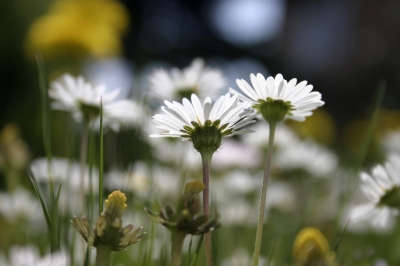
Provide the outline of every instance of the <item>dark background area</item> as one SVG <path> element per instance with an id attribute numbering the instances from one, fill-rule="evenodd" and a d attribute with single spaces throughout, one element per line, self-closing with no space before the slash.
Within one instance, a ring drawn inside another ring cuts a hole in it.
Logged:
<path id="1" fill-rule="evenodd" d="M 321 92 L 326 103 L 324 108 L 333 116 L 339 130 L 345 124 L 354 119 L 365 117 L 374 100 L 379 83 L 384 82 L 387 86 L 382 108 L 398 109 L 400 96 L 400 2 L 394 0 L 376 1 L 369 0 L 349 1 L 328 0 L 324 1 L 306 1 L 216 0 L 210 1 L 145 0 L 127 1 L 123 2 L 129 11 L 131 20 L 129 29 L 124 38 L 124 56 L 135 66 L 135 70 L 139 71 L 152 61 L 165 61 L 178 67 L 187 66 L 194 57 L 203 57 L 209 62 L 219 64 L 242 59 L 251 60 L 265 67 L 271 75 L 282 73 L 287 80 L 296 77 L 299 81 L 305 80 L 314 85 L 314 89 Z M 3 1 L 0 5 L 0 73 L 1 85 L 0 108 L 0 127 L 10 122 L 17 123 L 21 129 L 23 137 L 29 142 L 40 136 L 40 112 L 38 78 L 35 62 L 24 53 L 24 44 L 30 23 L 37 17 L 45 13 L 51 1 L 34 2 L 17 1 Z M 237 77 L 249 80 L 248 75 Z"/>

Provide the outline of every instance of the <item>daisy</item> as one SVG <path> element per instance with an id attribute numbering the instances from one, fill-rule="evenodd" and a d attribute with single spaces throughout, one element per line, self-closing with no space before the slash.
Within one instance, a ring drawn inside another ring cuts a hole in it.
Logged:
<path id="1" fill-rule="evenodd" d="M 206 68 L 204 60 L 200 58 L 197 58 L 192 61 L 191 65 L 181 70 L 177 68 L 173 68 L 169 71 L 161 68 L 155 70 L 148 78 L 148 85 L 151 95 L 156 98 L 171 100 L 177 98 L 190 97 L 191 94 L 194 93 L 203 97 L 206 95 L 213 95 L 226 85 L 226 81 L 221 71 L 218 69 L 207 67 Z"/>
<path id="2" fill-rule="evenodd" d="M 269 135 L 265 169 L 261 194 L 259 218 L 257 228 L 255 248 L 254 255 L 253 266 L 257 266 L 260 254 L 262 237 L 264 215 L 266 203 L 266 195 L 271 163 L 276 128 L 278 123 L 284 120 L 285 118 L 300 121 L 304 121 L 306 116 L 312 115 L 312 110 L 324 104 L 321 100 L 321 94 L 318 92 L 312 92 L 313 86 L 304 81 L 297 84 L 297 80 L 293 79 L 288 82 L 284 80 L 282 75 L 278 74 L 275 78 L 271 77 L 265 78 L 260 72 L 257 76 L 251 73 L 250 77 L 253 87 L 249 85 L 246 81 L 237 79 L 236 82 L 239 87 L 245 94 L 245 96 L 230 87 L 230 92 L 237 96 L 242 100 L 250 103 L 252 108 L 256 110 L 268 123 L 270 128 Z"/>
<path id="3" fill-rule="evenodd" d="M 153 121 L 161 128 L 168 131 L 163 134 L 155 134 L 150 137 L 173 137 L 191 140 L 195 149 L 200 153 L 202 159 L 203 181 L 205 187 L 203 191 L 203 214 L 209 217 L 209 183 L 211 159 L 214 153 L 221 145 L 222 138 L 226 138 L 232 136 L 252 132 L 244 127 L 255 122 L 254 118 L 256 114 L 250 111 L 243 111 L 250 106 L 248 103 L 240 102 L 237 96 L 232 96 L 228 93 L 220 97 L 213 106 L 211 100 L 208 96 L 202 104 L 196 94 L 191 94 L 191 101 L 185 98 L 183 99 L 182 103 L 165 101 L 166 106 L 161 107 L 165 114 L 158 114 L 153 117 Z M 211 238 L 209 233 L 205 234 L 206 257 L 207 265 L 211 265 L 212 260 L 211 249 Z"/>
<path id="4" fill-rule="evenodd" d="M 58 110 L 62 110 L 71 112 L 76 120 L 80 122 L 82 121 L 86 123 L 93 122 L 99 122 L 100 108 L 102 103 L 103 113 L 103 122 L 104 126 L 108 126 L 117 131 L 121 125 L 131 125 L 136 123 L 140 116 L 140 108 L 135 102 L 125 99 L 117 99 L 120 93 L 119 89 L 108 91 L 104 84 L 94 86 L 88 82 L 81 76 L 76 78 L 68 74 L 64 74 L 62 77 L 51 83 L 51 87 L 49 91 L 49 96 L 53 99 L 52 108 Z"/>
<path id="5" fill-rule="evenodd" d="M 297 79 L 293 79 L 288 82 L 284 80 L 281 74 L 276 75 L 275 80 L 272 76 L 265 79 L 263 75 L 259 73 L 257 76 L 251 73 L 250 77 L 253 87 L 252 87 L 244 80 L 236 80 L 238 86 L 246 95 L 246 97 L 230 87 L 230 92 L 239 96 L 242 100 L 250 102 L 253 108 L 257 109 L 267 121 L 276 123 L 281 121 L 286 118 L 304 122 L 306 116 L 312 115 L 312 110 L 325 104 L 321 99 L 321 94 L 318 92 L 311 92 L 314 86 L 310 85 L 307 85 L 307 81 L 303 81 L 297 84 Z"/>
<path id="6" fill-rule="evenodd" d="M 196 94 L 192 94 L 190 101 L 184 97 L 182 103 L 165 101 L 166 106 L 160 107 L 165 114 L 157 114 L 153 116 L 153 120 L 157 125 L 157 127 L 169 131 L 162 134 L 154 134 L 150 137 L 176 137 L 185 139 L 189 139 L 193 142 L 194 148 L 202 154 L 204 150 L 214 152 L 220 147 L 222 138 L 230 137 L 235 135 L 249 133 L 253 131 L 242 128 L 254 122 L 255 113 L 249 113 L 245 116 L 242 115 L 245 108 L 250 106 L 246 103 L 239 102 L 237 96 L 232 96 L 228 93 L 220 97 L 213 106 L 211 100 L 208 96 L 202 104 Z"/>
<path id="7" fill-rule="evenodd" d="M 361 205 L 354 208 L 351 214 L 351 219 L 355 222 L 362 220 L 370 220 L 374 226 L 383 228 L 387 226 L 392 218 L 399 214 L 400 204 L 400 176 L 399 172 L 400 168 L 400 156 L 396 155 L 391 155 L 388 161 L 383 165 L 378 165 L 373 168 L 371 176 L 363 171 L 360 176 L 362 183 L 362 190 L 366 197 L 368 198 L 369 202 Z"/>

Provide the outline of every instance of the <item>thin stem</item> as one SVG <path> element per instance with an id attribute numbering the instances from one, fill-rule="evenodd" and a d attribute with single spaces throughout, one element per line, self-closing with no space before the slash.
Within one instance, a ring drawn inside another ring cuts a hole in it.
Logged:
<path id="1" fill-rule="evenodd" d="M 95 248 L 97 249 L 96 262 L 96 266 L 107 266 L 108 264 L 108 262 L 109 256 L 112 250 L 110 246 L 108 245 L 99 245 Z"/>
<path id="2" fill-rule="evenodd" d="M 262 191 L 260 201 L 259 215 L 258 220 L 256 238 L 255 247 L 253 261 L 253 266 L 258 266 L 258 263 L 260 254 L 262 238 L 264 219 L 265 208 L 266 202 L 266 196 L 268 183 L 270 172 L 271 163 L 275 133 L 276 128 L 277 124 L 275 123 L 270 123 L 269 141 L 268 143 L 266 163 L 265 165 L 263 183 L 262 187 Z"/>
<path id="3" fill-rule="evenodd" d="M 171 240 L 172 244 L 171 249 L 171 265 L 174 266 L 179 266 L 181 265 L 182 249 L 184 239 L 186 235 L 185 233 L 178 231 L 173 231 L 171 235 Z"/>
<path id="4" fill-rule="evenodd" d="M 88 143 L 89 129 L 89 122 L 84 120 L 83 125 L 84 126 L 81 138 L 80 163 L 81 186 L 82 204 L 82 214 L 86 213 L 85 212 L 86 201 L 85 188 L 85 169 L 87 158 Z"/>
<path id="5" fill-rule="evenodd" d="M 212 154 L 205 152 L 201 153 L 202 159 L 203 181 L 205 188 L 203 191 L 203 211 L 204 215 L 208 216 L 210 215 L 209 192 L 210 165 L 211 163 Z M 206 233 L 205 236 L 205 242 L 206 260 L 206 264 L 207 266 L 211 266 L 213 264 L 212 261 L 212 246 L 211 237 L 210 233 Z"/>

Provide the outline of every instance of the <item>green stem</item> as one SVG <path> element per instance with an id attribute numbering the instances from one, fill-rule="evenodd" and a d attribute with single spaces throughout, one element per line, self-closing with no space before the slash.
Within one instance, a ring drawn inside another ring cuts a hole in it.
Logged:
<path id="1" fill-rule="evenodd" d="M 269 141 L 268 143 L 266 163 L 265 165 L 263 183 L 262 187 L 262 191 L 260 201 L 259 215 L 258 220 L 256 238 L 255 247 L 253 261 L 253 266 L 258 266 L 258 263 L 260 254 L 262 238 L 264 220 L 264 216 L 266 203 L 266 196 L 269 177 L 270 173 L 271 161 L 272 157 L 274 140 L 277 123 L 270 123 Z"/>
<path id="2" fill-rule="evenodd" d="M 202 159 L 203 181 L 205 188 L 203 191 L 203 214 L 209 217 L 210 213 L 209 194 L 209 185 L 210 171 L 210 167 L 212 155 L 212 153 L 205 152 L 201 153 L 201 155 Z M 212 259 L 212 246 L 211 237 L 210 233 L 206 233 L 205 236 L 205 244 L 206 260 L 206 264 L 207 266 L 211 266 L 213 264 Z"/>
<path id="3" fill-rule="evenodd" d="M 171 240 L 172 244 L 171 249 L 171 265 L 174 266 L 179 266 L 181 265 L 182 249 L 184 239 L 186 235 L 184 232 L 177 231 L 173 231 L 171 235 Z"/>
<path id="4" fill-rule="evenodd" d="M 96 260 L 96 266 L 107 266 L 108 264 L 108 262 L 109 256 L 112 250 L 110 246 L 108 245 L 100 245 L 96 247 L 97 251 Z"/>
<path id="5" fill-rule="evenodd" d="M 84 126 L 81 138 L 80 161 L 80 166 L 81 184 L 82 204 L 82 214 L 85 214 L 86 206 L 86 202 L 85 181 L 85 170 L 87 158 L 88 143 L 89 131 L 89 122 L 84 120 L 83 125 Z"/>

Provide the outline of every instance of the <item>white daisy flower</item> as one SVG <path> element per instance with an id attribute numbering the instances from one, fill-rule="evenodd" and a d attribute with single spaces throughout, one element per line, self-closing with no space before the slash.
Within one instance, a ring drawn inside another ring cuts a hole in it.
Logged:
<path id="1" fill-rule="evenodd" d="M 148 78 L 148 86 L 152 97 L 171 100 L 178 98 L 189 97 L 193 93 L 197 94 L 203 97 L 207 95 L 214 95 L 225 86 L 227 82 L 219 69 L 207 67 L 206 68 L 204 60 L 200 58 L 197 58 L 192 61 L 191 65 L 181 70 L 177 68 L 173 68 L 169 71 L 161 68 L 155 70 Z"/>
<path id="2" fill-rule="evenodd" d="M 316 143 L 311 140 L 299 141 L 294 142 L 282 149 L 278 150 L 275 154 L 274 162 L 276 166 L 285 171 L 297 170 L 300 169 L 305 170 L 309 174 L 316 177 L 328 177 L 338 169 L 338 159 L 336 155 L 327 148 Z"/>
<path id="3" fill-rule="evenodd" d="M 157 127 L 168 131 L 167 133 L 150 135 L 152 137 L 175 137 L 192 140 L 195 149 L 201 153 L 205 149 L 209 152 L 214 152 L 220 147 L 222 138 L 231 137 L 229 136 L 253 132 L 242 128 L 255 122 L 254 118 L 256 114 L 247 112 L 244 116 L 242 111 L 250 105 L 247 103 L 239 102 L 237 96 L 232 96 L 228 93 L 220 97 L 213 106 L 211 100 L 208 96 L 202 104 L 196 94 L 192 94 L 191 98 L 191 102 L 184 97 L 183 104 L 176 102 L 172 102 L 165 101 L 166 106 L 161 107 L 165 114 L 157 114 L 153 117 L 153 121 L 158 125 Z"/>
<path id="4" fill-rule="evenodd" d="M 51 83 L 51 87 L 49 91 L 49 96 L 53 99 L 52 108 L 58 110 L 68 111 L 72 113 L 74 118 L 78 121 L 90 122 L 93 121 L 97 124 L 99 124 L 100 107 L 102 103 L 103 113 L 103 125 L 108 126 L 117 131 L 121 125 L 127 126 L 136 124 L 141 116 L 141 108 L 133 101 L 125 99 L 117 99 L 120 93 L 119 89 L 108 91 L 104 84 L 94 86 L 88 82 L 81 76 L 76 78 L 68 74 L 64 74 L 62 77 Z"/>
<path id="5" fill-rule="evenodd" d="M 12 246 L 8 253 L 8 260 L 4 259 L 0 257 L 1 265 L 8 266 L 6 265 L 15 266 L 41 266 L 58 265 L 60 266 L 69 265 L 69 258 L 65 250 L 58 251 L 50 254 L 47 254 L 43 257 L 40 256 L 40 253 L 37 247 L 31 245 L 26 247 L 20 246 Z"/>
<path id="6" fill-rule="evenodd" d="M 384 166 L 378 165 L 372 169 L 372 176 L 364 172 L 360 175 L 362 183 L 362 190 L 370 202 L 361 205 L 354 208 L 351 214 L 351 219 L 355 222 L 362 220 L 370 220 L 373 226 L 384 228 L 390 223 L 394 216 L 399 215 L 400 203 L 400 156 L 396 155 L 392 155 Z"/>
<path id="7" fill-rule="evenodd" d="M 269 122 L 276 123 L 281 121 L 284 119 L 291 119 L 299 121 L 304 121 L 306 117 L 312 115 L 312 110 L 325 104 L 321 99 L 321 94 L 318 92 L 311 92 L 314 86 L 310 85 L 307 85 L 307 81 L 303 81 L 297 84 L 297 80 L 293 79 L 288 82 L 285 80 L 281 74 L 276 75 L 275 80 L 272 76 L 265 79 L 263 75 L 259 73 L 257 76 L 251 73 L 250 77 L 253 87 L 251 87 L 244 79 L 236 80 L 238 87 L 244 92 L 246 96 L 244 96 L 230 87 L 230 92 L 239 96 L 242 100 L 250 102 L 253 108 L 257 109 L 260 114 Z"/>
<path id="8" fill-rule="evenodd" d="M 59 210 L 63 213 L 80 213 L 82 209 L 81 199 L 82 195 L 82 176 L 80 166 L 77 162 L 70 161 L 67 159 L 53 157 L 51 165 L 51 175 L 54 186 L 57 190 L 60 184 L 62 184 L 62 188 L 60 193 L 59 206 Z M 46 158 L 38 158 L 31 162 L 31 171 L 37 183 L 47 185 L 49 181 L 48 162 Z M 98 171 L 96 167 L 91 170 L 87 167 L 85 167 L 84 172 L 83 183 L 84 193 L 88 194 L 90 191 L 90 183 L 92 188 L 94 188 L 93 193 L 97 194 L 98 190 Z M 42 190 L 47 194 L 48 189 Z"/>

